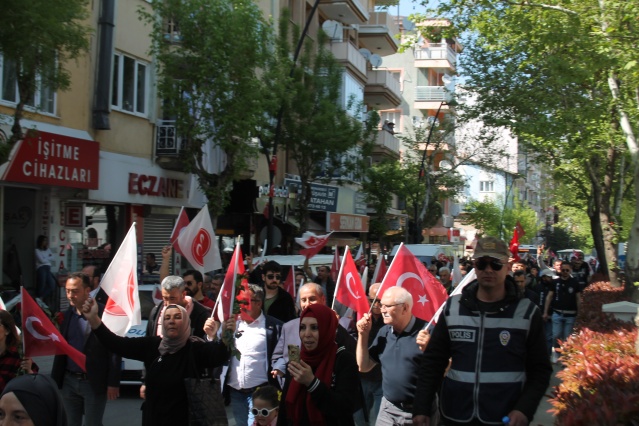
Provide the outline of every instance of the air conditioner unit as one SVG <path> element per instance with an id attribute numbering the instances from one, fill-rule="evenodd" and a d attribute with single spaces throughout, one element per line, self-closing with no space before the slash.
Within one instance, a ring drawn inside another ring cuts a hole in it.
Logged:
<path id="1" fill-rule="evenodd" d="M 442 217 L 443 227 L 450 228 L 452 228 L 454 225 L 454 217 L 450 215 L 443 215 Z"/>

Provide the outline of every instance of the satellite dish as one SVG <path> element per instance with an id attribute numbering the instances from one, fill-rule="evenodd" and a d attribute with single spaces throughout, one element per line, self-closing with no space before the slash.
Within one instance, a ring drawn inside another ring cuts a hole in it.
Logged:
<path id="1" fill-rule="evenodd" d="M 411 31 L 414 29 L 415 25 L 415 23 L 409 20 L 408 17 L 403 17 L 402 24 L 403 28 L 407 31 Z"/>
<path id="2" fill-rule="evenodd" d="M 341 24 L 337 21 L 327 20 L 322 25 L 322 30 L 333 40 L 342 40 L 343 34 L 343 29 Z"/>
<path id="3" fill-rule="evenodd" d="M 362 48 L 358 50 L 367 61 L 370 60 L 371 55 L 372 55 L 370 51 L 369 50 L 365 48 Z"/>
<path id="4" fill-rule="evenodd" d="M 376 54 L 372 54 L 369 59 L 369 60 L 371 64 L 374 68 L 378 68 L 382 63 L 382 59 L 380 55 Z"/>
<path id="5" fill-rule="evenodd" d="M 448 171 L 452 169 L 453 165 L 452 164 L 449 160 L 441 160 L 439 164 L 439 168 L 444 171 Z"/>

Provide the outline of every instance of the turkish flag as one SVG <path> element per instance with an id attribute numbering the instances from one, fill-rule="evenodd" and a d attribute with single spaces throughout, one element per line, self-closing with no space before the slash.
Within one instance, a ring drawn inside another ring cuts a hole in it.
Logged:
<path id="1" fill-rule="evenodd" d="M 23 286 L 21 290 L 22 300 L 22 315 L 24 350 L 24 357 L 29 358 L 36 356 L 63 355 L 67 355 L 79 366 L 86 372 L 86 355 L 69 345 L 55 326 L 24 288 Z"/>
<path id="2" fill-rule="evenodd" d="M 102 318 L 105 325 L 114 333 L 120 336 L 125 336 L 128 330 L 133 326 L 141 324 L 141 306 L 139 298 L 137 276 L 137 245 L 135 224 L 134 222 L 100 282 L 100 286 L 109 296 Z"/>
<path id="3" fill-rule="evenodd" d="M 222 265 L 219 249 L 207 205 L 205 205 L 200 211 L 189 225 L 185 227 L 178 237 L 177 241 L 177 245 L 183 255 L 195 269 L 203 273 L 214 270 L 221 269 Z"/>
<path id="4" fill-rule="evenodd" d="M 440 306 L 445 302 L 448 297 L 447 291 L 437 279 L 431 275 L 421 261 L 414 256 L 402 243 L 393 260 L 380 286 L 378 293 L 380 300 L 385 290 L 392 286 L 397 286 L 402 287 L 409 291 L 413 298 L 413 302 L 412 315 L 429 322 Z"/>
<path id="5" fill-rule="evenodd" d="M 520 221 L 517 221 L 516 225 L 516 229 L 519 237 L 523 237 L 525 234 L 525 232 L 522 225 L 521 225 Z"/>
<path id="6" fill-rule="evenodd" d="M 381 282 L 384 278 L 388 270 L 388 267 L 384 258 L 382 255 L 380 255 L 372 278 L 372 283 L 377 283 Z"/>
<path id="7" fill-rule="evenodd" d="M 338 246 L 335 246 L 335 248 L 334 255 L 330 272 L 330 276 L 333 281 L 333 282 L 337 282 L 338 274 L 339 276 L 340 264 L 340 256 Z"/>
<path id="8" fill-rule="evenodd" d="M 361 319 L 362 315 L 370 310 L 370 306 L 357 268 L 348 248 L 346 247 L 344 254 L 340 271 L 336 284 L 337 291 L 335 296 L 339 302 L 357 312 L 358 320 Z"/>
<path id="9" fill-rule="evenodd" d="M 178 238 L 182 230 L 189 225 L 190 222 L 186 213 L 184 207 L 182 207 L 179 214 L 170 237 L 170 243 L 183 257 L 184 254 L 181 249 L 177 243 Z"/>
<path id="10" fill-rule="evenodd" d="M 219 303 L 217 311 L 218 319 L 222 321 L 228 320 L 232 314 L 232 308 L 236 291 L 235 286 L 238 275 L 244 275 L 245 271 L 242 252 L 239 243 L 237 243 L 229 267 L 225 275 L 225 278 L 219 294 Z M 242 279 L 241 284 L 243 288 L 237 300 L 244 300 L 249 304 L 245 305 L 250 308 L 251 298 L 248 289 L 248 280 Z M 240 310 L 243 317 L 245 314 L 244 310 Z"/>
<path id="11" fill-rule="evenodd" d="M 515 227 L 511 241 L 510 239 L 509 249 L 511 252 L 515 262 L 520 261 L 519 250 L 518 252 L 519 244 L 519 236 L 518 229 L 519 228 Z"/>
<path id="12" fill-rule="evenodd" d="M 300 250 L 300 254 L 304 255 L 305 257 L 309 259 L 316 255 L 327 243 L 330 235 L 332 234 L 332 232 L 326 235 L 318 236 L 311 232 L 307 231 L 301 237 L 295 238 L 295 241 L 305 249 Z"/>
<path id="13" fill-rule="evenodd" d="M 294 266 L 291 266 L 290 270 L 285 282 L 283 284 L 284 289 L 292 296 L 293 300 L 297 299 L 296 298 L 295 279 L 295 271 Z"/>

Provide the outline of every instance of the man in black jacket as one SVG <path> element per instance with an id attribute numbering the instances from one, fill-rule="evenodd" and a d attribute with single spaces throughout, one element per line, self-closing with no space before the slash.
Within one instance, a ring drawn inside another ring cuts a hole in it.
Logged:
<path id="1" fill-rule="evenodd" d="M 420 426 L 431 424 L 428 416 L 434 414 L 429 407 L 439 391 L 441 419 L 445 425 L 470 425 L 501 424 L 506 416 L 510 426 L 528 426 L 548 386 L 553 371 L 546 353 L 543 324 L 540 311 L 534 303 L 520 294 L 508 273 L 507 262 L 511 255 L 505 242 L 493 237 L 484 237 L 477 242 L 474 257 L 477 280 L 469 284 L 460 294 L 449 298 L 431 336 L 419 369 L 416 395 L 413 410 L 413 424 Z M 452 359 L 448 373 L 444 373 Z"/>
<path id="2" fill-rule="evenodd" d="M 281 268 L 278 262 L 272 261 L 268 261 L 262 267 L 262 279 L 264 283 L 265 296 L 264 309 L 265 314 L 278 319 L 283 322 L 287 322 L 296 317 L 295 307 L 295 303 L 291 295 L 280 286 L 281 280 Z"/>
<path id="3" fill-rule="evenodd" d="M 61 391 L 70 426 L 81 426 L 84 412 L 84 425 L 89 426 L 101 426 L 107 399 L 114 400 L 119 396 L 119 387 L 121 363 L 121 358 L 106 350 L 91 330 L 81 310 L 84 303 L 89 297 L 91 290 L 90 278 L 83 273 L 77 272 L 69 275 L 66 284 L 66 295 L 71 305 L 64 314 L 64 318 L 61 328 L 61 333 L 70 345 L 86 355 L 86 373 L 78 365 L 65 355 L 55 355 L 51 376 L 56 382 Z M 99 305 L 99 315 L 103 315 L 104 305 Z"/>

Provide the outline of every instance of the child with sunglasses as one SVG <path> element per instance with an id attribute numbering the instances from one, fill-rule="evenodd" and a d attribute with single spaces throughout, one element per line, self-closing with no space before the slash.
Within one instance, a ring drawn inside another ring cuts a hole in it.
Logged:
<path id="1" fill-rule="evenodd" d="M 277 422 L 279 407 L 279 399 L 280 393 L 274 386 L 263 386 L 256 389 L 252 395 L 253 405 L 251 412 L 254 417 L 254 422 L 252 426 L 275 426 Z"/>

